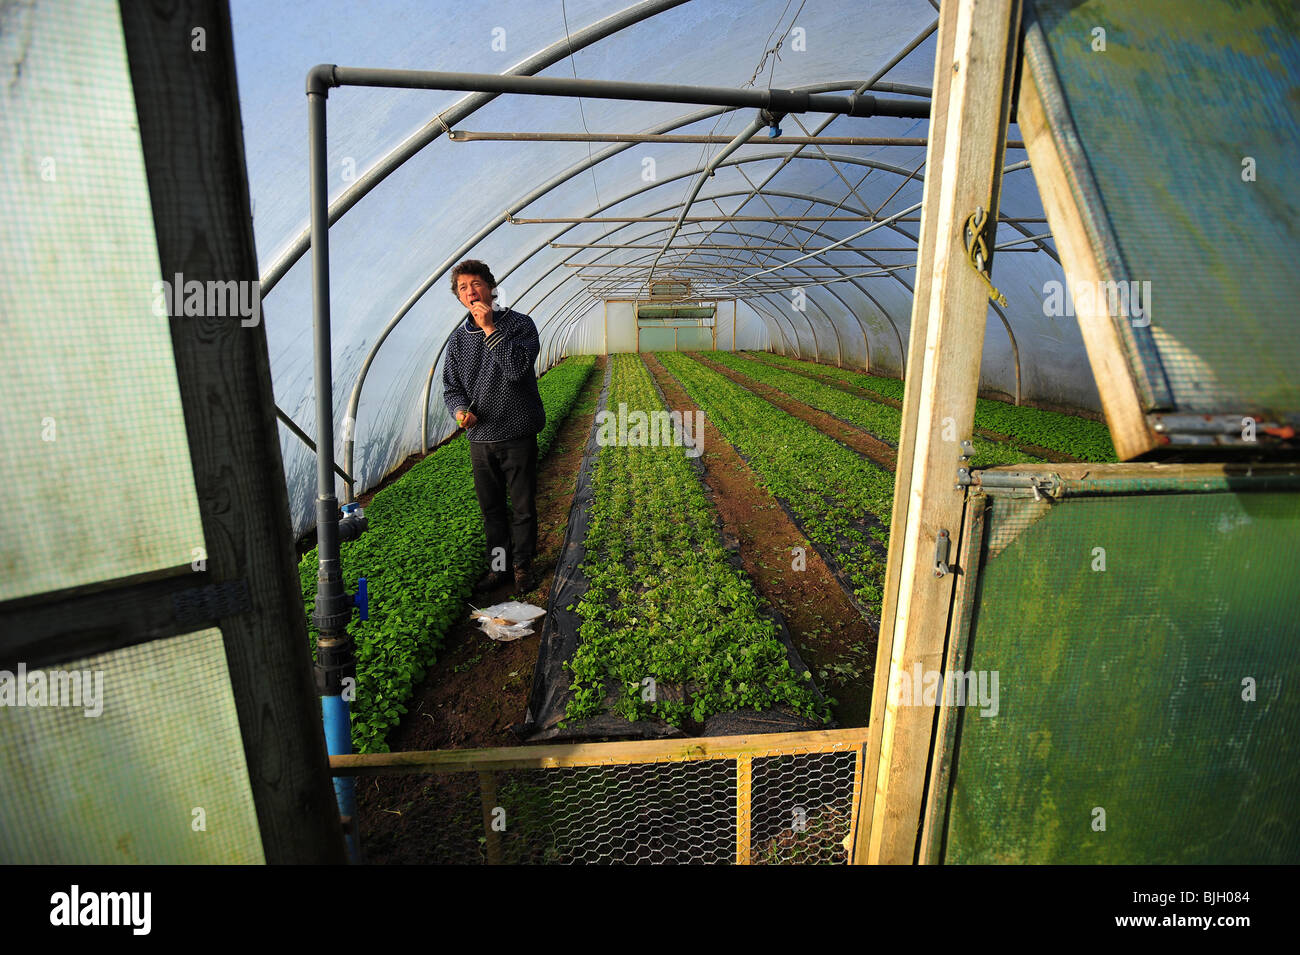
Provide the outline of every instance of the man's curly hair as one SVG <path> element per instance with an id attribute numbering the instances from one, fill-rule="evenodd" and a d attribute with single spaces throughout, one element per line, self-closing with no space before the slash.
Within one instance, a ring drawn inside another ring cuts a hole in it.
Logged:
<path id="1" fill-rule="evenodd" d="M 496 291 L 497 283 L 489 267 L 482 261 L 469 259 L 461 262 L 452 269 L 450 281 L 450 287 L 453 295 L 459 299 L 457 291 L 457 285 L 459 277 L 466 274 L 478 277 L 484 280 L 492 290 L 492 299 L 497 299 Z"/>

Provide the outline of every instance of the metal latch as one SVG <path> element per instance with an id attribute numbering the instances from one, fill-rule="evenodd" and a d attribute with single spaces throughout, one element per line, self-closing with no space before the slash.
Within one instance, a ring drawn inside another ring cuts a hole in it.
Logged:
<path id="1" fill-rule="evenodd" d="M 996 488 L 1021 489 L 1031 491 L 1035 500 L 1059 500 L 1064 495 L 1065 486 L 1060 476 L 1053 472 L 1044 473 L 1008 472 L 983 470 L 976 471 L 963 467 L 957 470 L 957 488 L 968 487 L 979 487 L 987 490 Z"/>
<path id="2" fill-rule="evenodd" d="M 945 529 L 940 529 L 936 543 L 935 564 L 934 572 L 936 577 L 944 577 L 951 572 L 948 562 L 950 543 L 949 532 Z"/>

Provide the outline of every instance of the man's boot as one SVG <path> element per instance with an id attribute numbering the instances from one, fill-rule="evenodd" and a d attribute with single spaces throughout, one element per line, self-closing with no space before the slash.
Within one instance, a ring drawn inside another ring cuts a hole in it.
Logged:
<path id="1" fill-rule="evenodd" d="M 514 576 L 515 590 L 517 594 L 522 595 L 531 591 L 535 588 L 537 583 L 530 564 L 529 566 L 517 567 L 514 570 Z"/>
<path id="2" fill-rule="evenodd" d="M 474 593 L 484 593 L 495 589 L 507 583 L 511 580 L 511 575 L 504 571 L 489 571 L 476 582 L 474 589 Z"/>

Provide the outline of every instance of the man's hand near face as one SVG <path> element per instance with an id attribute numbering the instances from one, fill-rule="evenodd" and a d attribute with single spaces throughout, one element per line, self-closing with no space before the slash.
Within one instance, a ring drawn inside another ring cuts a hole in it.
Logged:
<path id="1" fill-rule="evenodd" d="M 469 303 L 468 308 L 473 319 L 486 335 L 491 335 L 494 331 L 493 312 L 490 304 L 479 301 Z"/>

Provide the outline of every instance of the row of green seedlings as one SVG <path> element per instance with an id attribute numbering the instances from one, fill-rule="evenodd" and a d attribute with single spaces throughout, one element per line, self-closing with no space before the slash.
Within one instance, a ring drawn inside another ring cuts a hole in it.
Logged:
<path id="1" fill-rule="evenodd" d="M 977 398 L 974 421 L 976 427 L 1007 435 L 1019 441 L 1067 454 L 1086 462 L 1113 462 L 1118 459 L 1106 424 L 1073 415 L 1022 406 L 1016 406 L 992 399 Z M 765 352 L 746 352 L 747 357 L 775 366 L 791 368 L 804 373 L 845 382 L 887 398 L 903 401 L 904 381 L 880 377 Z"/>
<path id="2" fill-rule="evenodd" d="M 894 475 L 810 425 L 790 415 L 721 374 L 680 353 L 663 353 L 656 355 L 723 436 L 745 457 L 764 489 L 787 504 L 810 538 L 832 555 L 853 586 L 854 597 L 874 615 L 879 616 L 894 488 Z"/>
<path id="3" fill-rule="evenodd" d="M 433 662 L 447 632 L 465 616 L 465 602 L 486 560 L 482 517 L 474 489 L 467 438 L 461 434 L 418 462 L 396 482 L 378 492 L 366 508 L 369 530 L 357 540 L 341 544 L 341 569 L 348 593 L 355 593 L 358 577 L 368 578 L 369 621 L 353 620 L 349 628 L 356 642 L 357 674 L 351 702 L 353 748 L 360 753 L 388 752 L 386 737 L 407 711 L 405 705 Z M 538 379 L 548 421 L 538 437 L 539 457 L 545 455 L 594 366 L 594 355 L 567 359 Z M 300 562 L 300 579 L 314 651 L 316 633 L 310 624 L 317 584 L 318 556 L 314 548 Z"/>
<path id="4" fill-rule="evenodd" d="M 575 607 L 581 621 L 577 651 L 566 665 L 572 677 L 566 721 L 577 721 L 609 710 L 632 721 L 656 717 L 680 728 L 688 719 L 699 725 L 710 715 L 748 708 L 764 710 L 784 705 L 808 719 L 830 720 L 829 705 L 811 690 L 811 673 L 795 674 L 771 619 L 761 612 L 762 599 L 747 576 L 729 563 L 700 480 L 680 447 L 649 432 L 634 412 L 663 412 L 663 405 L 639 355 L 614 355 L 607 409 L 612 416 L 625 403 L 629 422 L 626 439 L 603 440 L 591 476 L 593 496 L 583 569 L 590 585 Z"/>
<path id="5" fill-rule="evenodd" d="M 901 433 L 901 411 L 891 406 L 850 394 L 831 385 L 772 365 L 725 352 L 702 352 L 703 356 L 751 379 L 776 388 L 784 394 L 813 408 L 839 417 L 896 447 Z M 978 468 L 1041 460 L 1009 445 L 990 441 L 977 435 L 971 438 L 974 452 L 968 466 Z M 954 425 L 949 439 L 955 449 L 959 438 Z"/>

